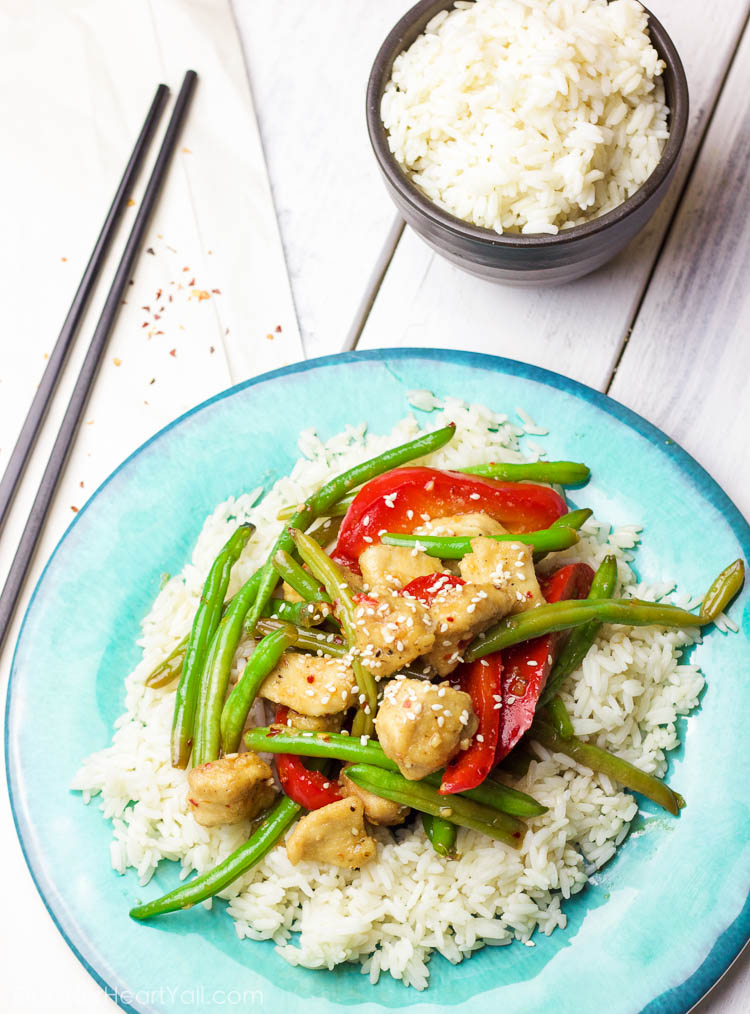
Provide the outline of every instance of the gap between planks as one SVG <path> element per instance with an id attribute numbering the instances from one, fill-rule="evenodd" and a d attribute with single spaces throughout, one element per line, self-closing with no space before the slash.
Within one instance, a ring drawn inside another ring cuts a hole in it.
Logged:
<path id="1" fill-rule="evenodd" d="M 719 107 L 724 90 L 746 32 L 750 31 L 750 8 L 743 24 L 737 35 L 736 41 L 717 90 L 715 102 L 707 116 L 694 153 L 692 162 L 683 180 L 651 266 L 628 326 L 624 332 L 620 347 L 615 358 L 606 383 L 601 389 L 608 395 L 616 378 L 617 372 L 629 345 L 630 338 L 648 293 L 652 281 L 682 206 L 683 200 L 688 192 L 703 150 L 712 123 Z"/>
<path id="2" fill-rule="evenodd" d="M 341 348 L 342 352 L 352 351 L 356 348 L 395 252 L 405 227 L 405 222 L 397 215 L 393 221 L 384 241 L 365 289 L 364 295 L 356 310 L 354 318 Z"/>

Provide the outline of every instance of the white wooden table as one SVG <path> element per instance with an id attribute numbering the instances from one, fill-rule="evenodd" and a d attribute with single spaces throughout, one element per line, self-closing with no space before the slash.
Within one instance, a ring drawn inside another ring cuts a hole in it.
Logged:
<path id="1" fill-rule="evenodd" d="M 109 90 L 78 112 L 76 130 L 88 131 L 91 200 L 84 207 L 64 199 L 80 174 L 80 135 L 72 130 L 73 106 L 49 118 L 42 139 L 56 154 L 40 161 L 38 134 L 19 128 L 14 138 L 22 165 L 7 182 L 20 197 L 11 208 L 12 244 L 3 244 L 2 278 L 23 276 L 23 307 L 16 298 L 14 336 L 6 334 L 0 376 L 0 464 L 2 468 L 127 149 L 113 124 L 132 137 L 151 86 L 127 106 L 135 74 L 150 82 L 165 74 L 174 87 L 187 63 L 195 63 L 203 81 L 181 156 L 154 226 L 155 256 L 139 266 L 131 307 L 126 307 L 61 490 L 35 573 L 77 507 L 126 453 L 188 405 L 272 365 L 353 348 L 404 346 L 456 347 L 518 358 L 568 375 L 615 397 L 663 428 L 707 468 L 746 514 L 750 514 L 750 341 L 750 29 L 750 0 L 724 0 L 714 7 L 697 0 L 652 0 L 650 7 L 671 33 L 685 64 L 691 95 L 690 127 L 677 179 L 657 221 L 608 267 L 567 287 L 515 290 L 475 280 L 442 261 L 400 224 L 380 182 L 364 129 L 364 86 L 378 44 L 410 0 L 327 0 L 323 2 L 234 0 L 234 22 L 225 0 L 112 0 L 120 16 L 100 31 L 95 1 L 56 3 L 57 32 L 78 55 L 81 94 L 93 93 L 97 56 L 86 44 L 93 32 L 106 56 Z M 19 852 L 2 798 L 0 854 L 7 880 L 0 1010 L 106 1012 L 115 1008 L 69 952 L 37 897 Z M 56 60 L 28 19 L 49 17 L 51 0 L 11 1 L 0 36 L 9 87 L 28 66 Z M 746 1014 L 750 1009 L 750 955 L 745 954 L 697 1009 L 703 1014 Z M 155 291 L 176 279 L 181 295 L 167 328 L 153 321 Z M 45 436 L 8 531 L 18 532 L 49 442 Z M 242 68 L 240 35 L 273 196 L 271 203 Z M 146 39 L 138 70 L 127 60 L 136 39 Z M 0 547 L 0 570 L 7 568 L 12 548 Z M 209 291 L 210 300 L 191 299 L 192 288 Z M 1 663 L 4 684 L 9 662 L 7 650 Z"/>

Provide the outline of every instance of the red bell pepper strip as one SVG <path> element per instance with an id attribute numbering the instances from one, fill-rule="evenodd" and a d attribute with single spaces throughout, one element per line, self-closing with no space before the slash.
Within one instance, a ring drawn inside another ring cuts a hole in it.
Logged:
<path id="1" fill-rule="evenodd" d="M 358 571 L 358 557 L 369 545 L 379 542 L 382 532 L 410 533 L 429 520 L 458 513 L 483 512 L 504 525 L 509 531 L 523 533 L 546 528 L 568 511 L 564 501 L 552 488 L 528 483 L 504 482 L 413 465 L 393 470 L 375 478 L 364 485 L 351 504 L 342 522 L 333 559 Z"/>
<path id="2" fill-rule="evenodd" d="M 494 766 L 500 726 L 502 678 L 503 669 L 502 652 L 497 652 L 475 662 L 462 664 L 451 679 L 458 675 L 458 687 L 471 696 L 474 711 L 479 721 L 478 730 L 470 746 L 448 765 L 442 779 L 439 790 L 441 794 L 459 793 L 480 786 Z"/>
<path id="3" fill-rule="evenodd" d="M 414 579 L 405 585 L 401 590 L 401 594 L 412 596 L 426 605 L 430 605 L 441 592 L 462 586 L 466 583 L 462 578 L 446 572 L 421 576 Z"/>
<path id="4" fill-rule="evenodd" d="M 321 772 L 308 770 L 298 755 L 278 754 L 275 758 L 277 770 L 283 791 L 292 800 L 308 810 L 314 810 L 337 801 L 342 798 L 335 781 L 331 780 Z M 276 724 L 287 725 L 288 708 L 282 706 L 277 709 L 275 717 Z"/>
<path id="5" fill-rule="evenodd" d="M 495 764 L 503 760 L 531 726 L 537 703 L 555 660 L 567 636 L 567 632 L 561 631 L 542 636 L 519 644 L 503 651 L 503 668 L 499 735 L 495 757 Z M 540 589 L 547 602 L 586 598 L 595 573 L 587 564 L 577 563 L 565 566 L 540 581 Z"/>

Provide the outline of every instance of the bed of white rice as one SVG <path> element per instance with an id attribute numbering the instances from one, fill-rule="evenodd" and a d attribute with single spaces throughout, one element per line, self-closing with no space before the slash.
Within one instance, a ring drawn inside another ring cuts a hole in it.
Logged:
<path id="1" fill-rule="evenodd" d="M 459 0 L 452 11 L 439 13 L 409 48 L 398 56 L 382 100 L 381 113 L 392 153 L 424 193 L 446 211 L 471 223 L 499 232 L 553 233 L 609 211 L 633 194 L 655 169 L 668 134 L 662 75 L 664 65 L 650 41 L 645 13 L 637 0 Z"/>
<path id="2" fill-rule="evenodd" d="M 472 832 L 460 831 L 458 860 L 440 859 L 426 841 L 419 822 L 410 830 L 378 829 L 378 859 L 357 873 L 306 861 L 293 868 L 283 847 L 275 847 L 263 862 L 224 892 L 239 937 L 273 940 L 286 961 L 312 968 L 330 968 L 341 962 L 359 962 L 374 983 L 383 971 L 420 990 L 428 985 L 430 953 L 435 950 L 457 963 L 485 944 L 534 943 L 532 936 L 565 926 L 564 899 L 584 888 L 589 875 L 614 855 L 638 809 L 635 800 L 604 777 L 536 747 L 537 757 L 519 786 L 549 807 L 547 814 L 530 822 L 519 852 Z M 247 838 L 248 825 L 207 830 L 186 811 L 186 773 L 172 768 L 168 757 L 173 694 L 144 688 L 146 675 L 187 632 L 207 568 L 237 520 L 252 520 L 258 530 L 237 566 L 230 593 L 260 565 L 279 526 L 275 516 L 282 505 L 297 503 L 331 475 L 419 432 L 416 421 L 409 415 L 386 437 L 367 433 L 364 425 L 350 427 L 324 445 L 311 430 L 300 435 L 301 460 L 262 498 L 260 489 L 219 505 L 205 523 L 189 564 L 166 584 L 143 623 L 141 664 L 126 679 L 126 710 L 117 721 L 112 745 L 88 757 L 72 783 L 87 802 L 96 796 L 105 816 L 112 821 L 111 863 L 120 874 L 132 866 L 145 886 L 162 858 L 180 862 L 183 876 L 212 867 Z M 588 736 L 649 772 L 664 773 L 666 752 L 678 744 L 675 720 L 695 706 L 704 681 L 695 666 L 680 664 L 680 652 L 697 634 L 646 628 L 605 628 L 579 670 L 568 679 L 563 694 L 578 734 Z M 520 426 L 485 408 L 448 399 L 441 407 L 429 392 L 413 392 L 412 405 L 436 410 L 430 425 L 453 419 L 458 432 L 451 444 L 426 460 L 448 468 L 491 460 L 521 460 L 535 457 L 541 449 L 525 435 L 544 432 L 520 411 Z M 590 521 L 577 548 L 549 558 L 548 566 L 574 558 L 597 564 L 607 552 L 616 554 L 624 593 L 653 598 L 669 593 L 670 587 L 636 587 L 629 562 L 639 534 L 636 526 L 611 530 L 603 523 Z M 237 666 L 251 649 L 247 643 L 238 652 Z"/>

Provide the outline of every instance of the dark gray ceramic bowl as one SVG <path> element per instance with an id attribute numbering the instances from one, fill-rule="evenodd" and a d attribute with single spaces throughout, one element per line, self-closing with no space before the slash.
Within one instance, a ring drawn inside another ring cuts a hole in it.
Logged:
<path id="1" fill-rule="evenodd" d="M 380 118 L 381 99 L 396 57 L 416 39 L 436 13 L 453 7 L 454 0 L 421 0 L 396 24 L 383 43 L 374 62 L 367 88 L 367 122 L 370 139 L 388 190 L 404 219 L 434 250 L 468 272 L 493 281 L 521 285 L 562 283 L 583 276 L 609 261 L 647 224 L 666 194 L 675 172 L 688 121 L 688 88 L 683 66 L 675 47 L 660 22 L 648 11 L 650 37 L 655 48 L 666 65 L 663 77 L 668 107 L 670 135 L 656 169 L 635 194 L 615 209 L 591 221 L 553 235 L 500 234 L 468 223 L 438 208 L 408 177 L 389 150 L 386 130 Z"/>

